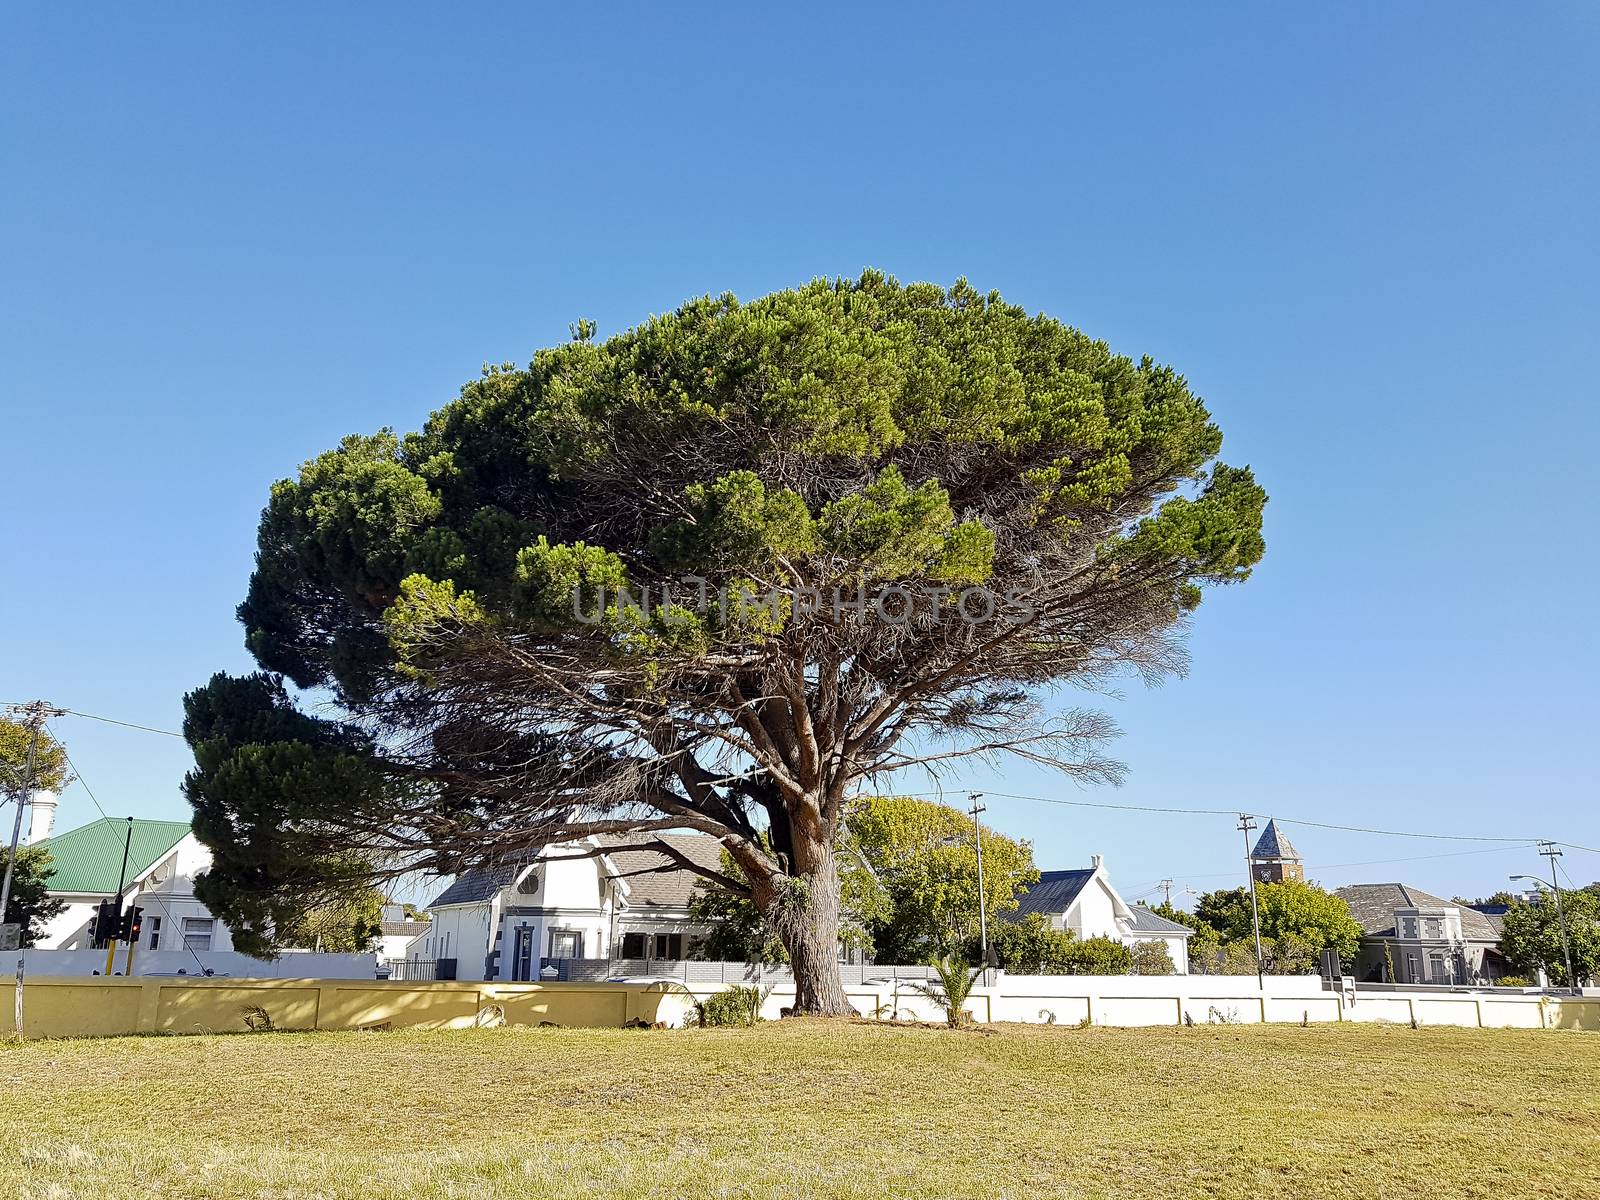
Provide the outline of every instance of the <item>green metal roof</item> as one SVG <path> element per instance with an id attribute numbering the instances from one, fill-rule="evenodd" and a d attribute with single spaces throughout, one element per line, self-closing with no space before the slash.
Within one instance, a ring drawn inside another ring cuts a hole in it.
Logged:
<path id="1" fill-rule="evenodd" d="M 126 819 L 106 818 L 51 838 L 41 843 L 49 852 L 54 875 L 48 879 L 47 886 L 51 892 L 113 896 L 117 890 L 129 825 Z M 134 819 L 128 853 L 127 879 L 132 880 L 151 867 L 172 849 L 192 829 L 187 822 Z"/>

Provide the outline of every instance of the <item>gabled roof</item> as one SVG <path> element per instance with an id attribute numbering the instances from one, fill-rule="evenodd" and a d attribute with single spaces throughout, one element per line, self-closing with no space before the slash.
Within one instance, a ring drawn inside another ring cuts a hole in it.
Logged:
<path id="1" fill-rule="evenodd" d="M 1301 857 L 1287 836 L 1277 825 L 1275 819 L 1269 819 L 1251 854 L 1251 859 L 1266 860 L 1289 860 L 1300 861 Z"/>
<path id="2" fill-rule="evenodd" d="M 457 877 L 427 908 L 433 908 L 452 905 L 478 903 L 491 899 L 503 889 L 511 884 L 528 864 L 516 863 L 468 871 Z"/>
<path id="3" fill-rule="evenodd" d="M 125 819 L 105 818 L 40 842 L 48 850 L 54 874 L 46 881 L 49 892 L 113 896 L 118 888 L 126 844 L 128 852 L 126 881 L 134 881 L 165 857 L 192 829 L 188 822 L 135 819 L 130 822 Z"/>
<path id="4" fill-rule="evenodd" d="M 686 869 L 656 871 L 652 869 L 673 864 L 671 859 L 656 851 L 634 848 L 636 841 L 623 837 L 598 837 L 588 845 L 606 848 L 599 865 L 604 877 L 619 877 L 626 894 L 625 903 L 628 908 L 687 908 L 701 877 Z M 514 883 L 531 862 L 522 862 L 469 871 L 458 877 L 429 907 L 483 903 Z M 664 834 L 658 837 L 697 864 L 712 870 L 721 868 L 721 843 L 705 834 Z"/>
<path id="5" fill-rule="evenodd" d="M 1130 907 L 1134 917 L 1129 933 L 1174 936 L 1193 936 L 1194 930 L 1189 927 L 1162 917 L 1144 906 L 1134 905 Z"/>
<path id="6" fill-rule="evenodd" d="M 1395 937 L 1395 910 L 1417 907 L 1428 908 L 1434 907 L 1455 908 L 1459 910 L 1463 937 L 1474 941 L 1499 942 L 1500 935 L 1493 922 L 1483 913 L 1401 883 L 1353 884 L 1337 889 L 1334 893 L 1345 901 L 1353 916 L 1368 937 Z"/>
<path id="7" fill-rule="evenodd" d="M 1066 913 L 1095 874 L 1095 868 L 1078 869 L 1041 872 L 1039 880 L 1018 895 L 1019 906 L 1014 915 L 1021 916 L 1033 913 L 1054 914 Z"/>
<path id="8" fill-rule="evenodd" d="M 650 869 L 672 864 L 672 860 L 658 851 L 625 848 L 632 844 L 627 838 L 597 838 L 601 846 L 613 845 L 618 848 L 609 849 L 605 857 L 615 868 L 614 873 L 627 888 L 625 904 L 628 909 L 651 908 L 687 908 L 702 877 L 684 868 L 657 872 Z M 722 847 L 718 839 L 702 834 L 666 834 L 658 838 L 700 866 L 712 870 L 720 870 Z M 644 874 L 631 874 L 639 871 L 651 872 Z"/>

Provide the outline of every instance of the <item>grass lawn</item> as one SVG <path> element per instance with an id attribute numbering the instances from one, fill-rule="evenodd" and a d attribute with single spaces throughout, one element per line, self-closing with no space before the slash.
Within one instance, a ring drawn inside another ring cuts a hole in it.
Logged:
<path id="1" fill-rule="evenodd" d="M 978 1031 L 786 1021 L 743 1031 L 489 1030 L 442 1033 L 282 1034 L 44 1042 L 0 1045 L 0 1194 L 33 1197 L 489 1197 L 700 1196 L 1131 1197 L 1600 1197 L 1600 1034 L 1340 1025 L 1127 1030 L 1000 1026 Z"/>

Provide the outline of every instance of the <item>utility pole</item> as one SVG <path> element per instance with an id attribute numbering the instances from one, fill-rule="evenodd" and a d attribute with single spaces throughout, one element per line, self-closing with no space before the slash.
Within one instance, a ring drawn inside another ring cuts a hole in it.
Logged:
<path id="1" fill-rule="evenodd" d="M 19 847 L 24 801 L 31 793 L 36 777 L 38 748 L 44 724 L 50 718 L 64 715 L 64 711 L 41 700 L 14 707 L 11 711 L 22 718 L 22 722 L 31 732 L 25 776 L 13 795 L 17 806 L 10 841 L 10 854 L 6 864 L 3 883 L 0 887 L 0 924 L 5 923 L 12 887 L 15 863 Z"/>
<path id="2" fill-rule="evenodd" d="M 126 873 L 130 850 L 134 818 L 130 816 L 126 818 L 127 826 L 124 852 L 115 903 L 117 919 L 120 925 L 122 918 L 123 889 L 126 881 Z M 107 944 L 108 949 L 105 973 L 108 977 L 113 974 L 115 953 L 120 929 L 114 928 Z"/>
<path id="3" fill-rule="evenodd" d="M 980 802 L 982 793 L 968 793 L 971 804 L 969 811 L 974 821 L 976 844 L 979 912 L 980 952 L 980 964 L 986 973 L 988 966 L 988 948 L 986 922 L 986 907 L 983 865 L 980 814 L 987 810 Z"/>
<path id="4" fill-rule="evenodd" d="M 1174 885 L 1174 880 L 1170 879 L 1162 879 L 1158 885 L 1164 893 L 1164 902 L 1165 906 L 1170 908 L 1171 904 L 1171 896 Z"/>
<path id="5" fill-rule="evenodd" d="M 1564 853 L 1555 842 L 1546 840 L 1539 843 L 1539 853 L 1549 858 L 1551 865 L 1551 879 L 1562 943 L 1565 964 L 1569 987 L 1575 995 L 1582 994 L 1574 970 L 1569 935 L 1557 872 L 1557 860 Z"/>
<path id="6" fill-rule="evenodd" d="M 1256 889 L 1256 883 L 1251 852 L 1250 834 L 1257 827 L 1247 814 L 1241 814 L 1238 827 L 1243 833 L 1252 912 L 1255 957 L 1257 966 L 1258 990 L 1264 990 L 1264 984 L 1259 912 Z"/>

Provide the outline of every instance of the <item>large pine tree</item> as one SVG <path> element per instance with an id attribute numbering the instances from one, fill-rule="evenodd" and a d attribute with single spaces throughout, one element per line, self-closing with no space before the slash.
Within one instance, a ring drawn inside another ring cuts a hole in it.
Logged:
<path id="1" fill-rule="evenodd" d="M 187 701 L 197 829 L 217 855 L 204 897 L 227 920 L 259 927 L 352 880 L 349 863 L 450 872 L 593 834 L 625 834 L 674 854 L 657 832 L 689 827 L 719 838 L 743 878 L 686 865 L 753 899 L 788 947 L 802 1012 L 848 1012 L 835 961 L 840 898 L 834 853 L 843 804 L 860 782 L 975 755 L 1014 753 L 1093 781 L 1118 774 L 1098 748 L 1114 728 L 1100 713 L 1041 702 L 1057 684 L 1093 687 L 1132 669 L 1150 679 L 1183 668 L 1179 631 L 1207 585 L 1244 579 L 1261 556 L 1264 494 L 1249 472 L 1216 461 L 1222 435 L 1180 375 L 966 286 L 903 285 L 872 272 L 853 282 L 820 282 L 748 303 L 706 298 L 599 344 L 585 322 L 568 345 L 539 352 L 526 369 L 490 368 L 414 435 L 353 436 L 275 486 L 261 522 L 256 570 L 240 614 L 262 676 L 215 680 Z M 338 721 L 298 712 L 279 677 L 333 698 Z"/>

